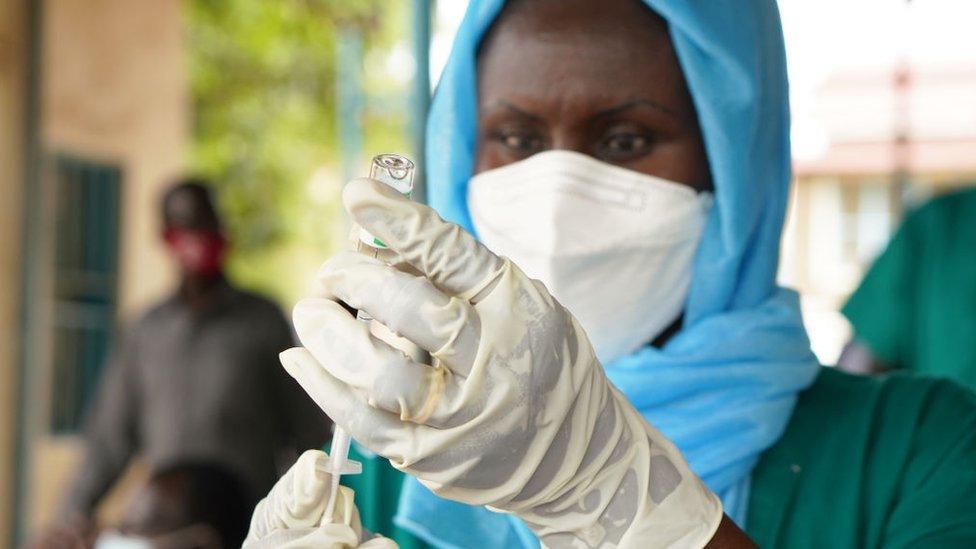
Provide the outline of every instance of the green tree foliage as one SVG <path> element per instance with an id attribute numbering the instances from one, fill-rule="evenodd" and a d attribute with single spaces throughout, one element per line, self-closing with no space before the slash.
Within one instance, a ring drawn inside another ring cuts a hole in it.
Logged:
<path id="1" fill-rule="evenodd" d="M 353 29 L 364 37 L 367 71 L 372 64 L 387 69 L 389 54 L 408 37 L 403 3 L 374 0 L 188 0 L 188 63 L 193 109 L 192 169 L 214 181 L 232 241 L 231 275 L 243 285 L 264 291 L 288 303 L 305 292 L 308 275 L 342 240 L 342 214 L 337 202 L 341 186 L 335 105 L 336 87 L 336 40 L 340 29 Z M 392 82 L 371 74 L 364 78 L 367 108 L 362 118 L 366 130 L 366 154 L 375 152 L 375 147 L 398 148 L 404 145 L 405 102 L 388 100 L 403 95 L 407 84 Z"/>

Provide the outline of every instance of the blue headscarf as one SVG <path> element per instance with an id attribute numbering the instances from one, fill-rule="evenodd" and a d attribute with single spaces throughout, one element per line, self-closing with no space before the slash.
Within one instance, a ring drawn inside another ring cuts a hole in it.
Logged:
<path id="1" fill-rule="evenodd" d="M 751 472 L 761 454 L 781 437 L 800 392 L 811 384 L 819 369 L 803 327 L 796 294 L 776 285 L 775 279 L 790 176 L 789 117 L 784 44 L 775 0 L 643 0 L 668 23 L 670 35 L 698 113 L 715 188 L 715 201 L 696 257 L 682 330 L 661 349 L 647 347 L 605 366 L 607 374 L 633 405 L 680 448 L 691 467 L 722 500 L 727 514 L 742 527 L 746 518 Z M 427 131 L 429 202 L 447 219 L 473 230 L 465 196 L 473 168 L 476 130 L 476 53 L 480 40 L 504 5 L 504 0 L 472 0 L 464 18 L 432 104 Z M 517 518 L 437 498 L 413 478 L 405 480 L 396 523 L 440 547 L 538 547 L 538 542 Z"/>

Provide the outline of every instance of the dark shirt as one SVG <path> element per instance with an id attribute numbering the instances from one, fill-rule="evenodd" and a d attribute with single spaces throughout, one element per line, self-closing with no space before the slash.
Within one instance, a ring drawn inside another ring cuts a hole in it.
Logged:
<path id="1" fill-rule="evenodd" d="M 218 463 L 238 474 L 254 500 L 266 494 L 276 479 L 304 449 L 322 446 L 328 437 L 329 420 L 279 364 L 278 353 L 294 344 L 291 329 L 278 308 L 269 301 L 221 284 L 211 305 L 202 310 L 191 309 L 176 295 L 149 310 L 135 325 L 105 368 L 99 392 L 87 419 L 85 459 L 69 495 L 67 511 L 88 514 L 125 469 L 131 457 L 140 453 L 153 469 L 189 459 Z"/>

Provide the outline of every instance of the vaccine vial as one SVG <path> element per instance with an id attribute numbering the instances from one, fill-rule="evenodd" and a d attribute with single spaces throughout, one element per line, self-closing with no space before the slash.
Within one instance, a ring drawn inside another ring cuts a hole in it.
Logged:
<path id="1" fill-rule="evenodd" d="M 402 155 L 391 153 L 385 153 L 373 157 L 369 173 L 370 178 L 381 182 L 407 197 L 411 199 L 413 189 L 415 166 L 414 162 Z M 360 227 L 357 245 L 358 252 L 380 260 L 388 264 L 394 264 L 398 259 L 397 254 L 391 250 L 379 239 L 364 229 Z M 357 319 L 368 322 L 373 319 L 364 311 L 360 310 L 357 314 Z"/>
<path id="2" fill-rule="evenodd" d="M 415 164 L 409 159 L 401 155 L 392 153 L 378 154 L 372 159 L 369 177 L 385 184 L 399 192 L 409 199 L 412 195 Z M 364 229 L 360 229 L 359 239 L 364 245 L 378 249 L 386 249 L 386 245 L 370 233 Z"/>
<path id="3" fill-rule="evenodd" d="M 415 164 L 408 158 L 398 154 L 389 153 L 377 155 L 372 160 L 368 176 L 396 190 L 410 200 L 414 186 Z M 357 252 L 379 260 L 400 271 L 417 276 L 424 276 L 379 239 L 364 229 L 359 227 L 358 237 L 354 239 Z M 378 338 L 397 349 L 418 363 L 430 364 L 429 356 L 417 345 L 393 332 L 381 323 L 375 321 L 365 310 L 357 310 L 356 319 L 368 324 L 371 335 Z"/>

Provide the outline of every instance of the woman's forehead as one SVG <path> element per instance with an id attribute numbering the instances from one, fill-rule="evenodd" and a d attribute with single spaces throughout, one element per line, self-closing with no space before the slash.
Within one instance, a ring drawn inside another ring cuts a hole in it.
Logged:
<path id="1" fill-rule="evenodd" d="M 483 105 L 505 98 L 533 98 L 541 95 L 564 102 L 577 100 L 598 102 L 652 96 L 660 102 L 680 102 L 686 93 L 679 65 L 664 21 L 637 0 L 610 0 L 606 2 L 592 2 L 535 0 L 518 2 L 504 10 L 483 41 L 478 60 L 478 83 L 480 100 Z"/>

